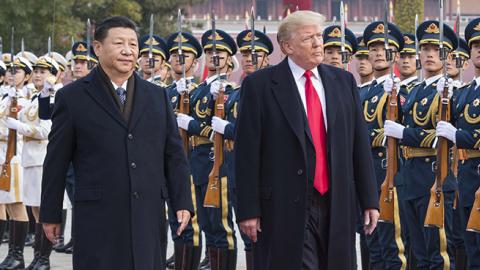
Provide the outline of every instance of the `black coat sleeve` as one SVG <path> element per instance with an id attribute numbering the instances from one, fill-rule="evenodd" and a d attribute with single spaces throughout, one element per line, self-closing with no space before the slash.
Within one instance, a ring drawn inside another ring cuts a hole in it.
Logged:
<path id="1" fill-rule="evenodd" d="M 251 77 L 246 77 L 242 83 L 238 117 L 236 124 L 235 147 L 234 159 L 235 161 L 235 182 L 237 194 L 237 220 L 240 221 L 261 216 L 259 189 L 260 182 L 261 148 L 261 111 L 259 93 L 262 86 L 255 87 Z"/>
<path id="2" fill-rule="evenodd" d="M 47 148 L 47 152 L 43 166 L 42 189 L 41 195 L 40 220 L 43 223 L 52 223 L 57 224 L 61 223 L 62 219 L 63 197 L 64 197 L 65 183 L 68 167 L 72 159 L 74 148 L 75 137 L 74 133 L 73 120 L 64 96 L 64 92 L 60 91 L 57 94 L 54 110 L 52 117 L 52 127 L 49 136 L 49 142 Z"/>
<path id="3" fill-rule="evenodd" d="M 38 98 L 39 106 L 38 110 L 39 118 L 43 120 L 50 120 L 52 115 L 53 106 L 50 102 L 50 97 L 43 97 L 39 96 Z"/>
<path id="4" fill-rule="evenodd" d="M 191 194 L 190 175 L 189 167 L 183 146 L 181 138 L 178 131 L 178 127 L 176 121 L 171 105 L 167 98 L 166 94 L 164 94 L 164 99 L 167 117 L 167 129 L 165 149 L 164 153 L 165 171 L 167 183 L 168 195 L 170 200 L 170 204 L 174 211 L 183 210 L 187 210 L 193 215 L 194 214 L 192 198 Z"/>
<path id="5" fill-rule="evenodd" d="M 379 199 L 376 185 L 376 179 L 370 145 L 370 141 L 368 136 L 368 132 L 362 110 L 358 92 L 354 77 L 350 73 L 351 86 L 355 109 L 355 120 L 353 152 L 354 176 L 356 190 L 361 209 L 379 209 Z"/>

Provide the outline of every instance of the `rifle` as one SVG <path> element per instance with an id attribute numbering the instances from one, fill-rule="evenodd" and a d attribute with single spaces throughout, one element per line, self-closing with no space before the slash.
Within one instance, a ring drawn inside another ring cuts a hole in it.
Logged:
<path id="1" fill-rule="evenodd" d="M 251 12 L 251 28 L 250 30 L 251 34 L 251 38 L 250 43 L 251 49 L 252 65 L 254 66 L 255 70 L 255 72 L 258 68 L 258 56 L 255 49 L 255 29 L 254 22 L 255 24 L 254 12 L 254 8 L 252 5 Z"/>
<path id="2" fill-rule="evenodd" d="M 436 166 L 435 169 L 435 182 L 430 191 L 430 197 L 424 225 L 427 227 L 436 227 L 440 229 L 444 227 L 444 196 L 442 188 L 445 180 L 448 174 L 449 168 L 448 162 L 449 158 L 449 148 L 447 139 L 442 137 L 438 137 Z M 446 81 L 443 93 L 440 98 L 439 109 L 438 114 L 439 120 L 448 122 L 450 119 L 450 101 L 448 95 L 448 81 Z M 440 58 L 443 64 L 443 77 L 447 79 L 447 74 L 445 62 L 448 53 L 443 43 L 444 42 L 443 5 L 443 0 L 439 0 L 440 4 L 440 42 L 439 46 L 440 54 Z"/>
<path id="3" fill-rule="evenodd" d="M 153 14 L 151 14 L 150 19 L 149 38 L 149 47 L 148 54 L 149 62 L 149 66 L 151 74 L 150 80 L 153 84 L 154 80 L 155 70 L 154 71 L 155 64 L 155 60 L 153 54 L 153 35 L 154 19 Z"/>
<path id="4" fill-rule="evenodd" d="M 415 55 L 416 61 L 416 70 L 419 71 L 419 80 L 422 81 L 422 73 L 421 69 L 422 67 L 419 55 L 420 54 L 419 47 L 418 39 L 416 30 L 414 31 L 415 35 L 415 47 L 416 51 Z M 418 18 L 418 14 L 416 14 L 415 19 L 415 29 L 417 29 L 419 25 Z"/>
<path id="5" fill-rule="evenodd" d="M 91 23 L 89 17 L 87 20 L 87 43 L 87 67 L 90 71 L 93 67 L 93 63 L 92 63 L 90 58 L 91 58 L 90 52 L 91 44 Z"/>
<path id="6" fill-rule="evenodd" d="M 463 74 L 462 70 L 464 62 L 458 51 L 458 49 L 455 54 L 455 57 L 456 67 L 459 71 L 459 77 L 461 82 L 463 82 Z M 456 29 L 456 35 L 458 46 L 460 46 L 460 5 L 457 6 L 457 10 Z"/>
<path id="7" fill-rule="evenodd" d="M 8 134 L 6 155 L 5 160 L 1 167 L 0 178 L 0 190 L 6 191 L 10 191 L 11 187 L 11 179 L 12 171 L 10 163 L 13 158 L 16 154 L 17 150 L 17 132 L 13 129 L 9 129 Z M 11 35 L 11 55 L 12 57 L 11 72 L 13 80 L 13 84 L 12 87 L 16 88 L 16 84 L 15 77 L 16 71 L 14 63 L 14 29 L 12 26 Z M 10 97 L 11 100 L 10 105 L 9 116 L 15 119 L 17 118 L 18 110 L 17 105 L 18 107 L 17 98 L 15 97 Z"/>
<path id="8" fill-rule="evenodd" d="M 209 175 L 209 179 L 206 193 L 204 201 L 204 207 L 220 208 L 220 170 L 222 164 L 224 160 L 223 151 L 223 135 L 219 133 L 214 133 L 214 163 L 211 171 Z M 213 45 L 212 52 L 213 52 L 212 59 L 216 69 L 217 76 L 219 76 L 219 56 L 217 55 L 216 44 L 216 39 L 215 16 L 214 12 L 212 12 L 212 41 Z M 215 116 L 217 117 L 224 118 L 224 93 L 223 89 L 220 89 L 219 94 L 215 102 Z"/>
<path id="9" fill-rule="evenodd" d="M 177 40 L 178 50 L 178 60 L 182 67 L 182 77 L 185 81 L 186 77 L 185 64 L 185 57 L 183 53 L 183 46 L 182 23 L 182 16 L 180 8 L 178 11 L 178 30 L 179 32 L 177 37 L 178 41 Z M 183 93 L 181 95 L 179 103 L 179 111 L 180 113 L 188 115 L 190 110 L 190 98 L 188 90 Z M 182 140 L 185 152 L 188 156 L 189 142 L 189 138 L 188 133 L 185 129 L 179 129 Z M 188 83 L 186 88 L 188 89 Z"/>
<path id="10" fill-rule="evenodd" d="M 345 15 L 344 4 L 342 0 L 340 3 L 340 14 L 341 34 L 341 48 L 342 62 L 344 66 L 344 70 L 347 70 L 348 68 L 349 56 L 348 51 L 345 50 Z"/>
<path id="11" fill-rule="evenodd" d="M 387 141 L 387 170 L 385 179 L 381 186 L 380 203 L 380 214 L 379 221 L 390 223 L 394 223 L 394 202 L 395 204 L 394 178 L 398 170 L 398 152 L 397 139 L 388 136 Z M 394 82 L 391 94 L 388 99 L 387 115 L 387 119 L 396 122 L 398 119 L 398 107 L 396 83 Z M 386 59 L 389 63 L 390 73 L 390 77 L 393 81 L 393 53 L 389 46 L 388 37 L 388 9 L 385 9 L 384 24 L 384 43 L 386 55 Z M 385 0 L 385 6 L 388 7 L 387 0 Z"/>
<path id="12" fill-rule="evenodd" d="M 469 231 L 473 232 L 480 233 L 480 188 L 478 188 L 475 194 L 475 200 L 473 205 L 472 208 L 468 222 L 466 230 Z"/>

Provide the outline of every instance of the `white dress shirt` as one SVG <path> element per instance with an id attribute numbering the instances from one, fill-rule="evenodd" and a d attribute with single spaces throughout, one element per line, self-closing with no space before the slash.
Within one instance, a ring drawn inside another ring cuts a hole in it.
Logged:
<path id="1" fill-rule="evenodd" d="M 288 57 L 288 63 L 298 89 L 305 112 L 307 112 L 306 97 L 305 90 L 305 86 L 306 78 L 303 76 L 306 70 L 305 70 L 296 64 Z M 325 129 L 327 130 L 328 125 L 327 124 L 326 100 L 325 96 L 325 92 L 317 67 L 311 70 L 312 74 L 311 79 L 314 87 L 320 100 L 322 106 L 323 118 L 324 116 Z"/>
<path id="2" fill-rule="evenodd" d="M 121 86 L 124 90 L 125 89 L 126 92 L 127 90 L 127 86 L 128 80 L 126 80 Z M 115 91 L 119 88 L 118 84 L 117 86 L 112 80 L 111 82 Z"/>

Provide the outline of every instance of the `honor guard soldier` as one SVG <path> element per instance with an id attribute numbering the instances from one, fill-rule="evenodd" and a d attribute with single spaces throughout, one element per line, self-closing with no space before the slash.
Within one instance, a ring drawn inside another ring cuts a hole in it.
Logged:
<path id="1" fill-rule="evenodd" d="M 324 63 L 330 65 L 340 68 L 343 68 L 342 58 L 341 43 L 341 39 L 342 35 L 341 30 L 341 26 L 337 25 L 333 25 L 326 28 L 323 33 L 324 45 Z M 348 63 L 350 63 L 352 54 L 353 56 L 357 49 L 357 40 L 355 36 L 351 30 L 345 28 L 345 43 L 344 45 L 345 49 L 348 53 Z"/>
<path id="2" fill-rule="evenodd" d="M 225 120 L 215 116 L 212 119 L 212 127 L 214 132 L 222 134 L 226 141 L 225 150 L 225 159 L 224 164 L 227 168 L 228 186 L 229 184 L 228 196 L 232 199 L 229 199 L 229 203 L 236 203 L 236 198 L 234 192 L 235 188 L 233 151 L 234 145 L 233 143 L 235 131 L 235 125 L 238 115 L 238 105 L 240 98 L 240 87 L 239 87 L 229 94 L 225 104 Z M 252 36 L 252 30 L 244 30 L 238 34 L 236 39 L 241 55 L 241 65 L 243 70 L 247 76 L 259 69 L 267 67 L 269 62 L 268 56 L 273 52 L 273 45 L 269 37 L 260 31 L 254 30 L 254 36 Z M 253 248 L 251 240 L 241 232 L 241 234 L 244 244 L 246 256 L 246 269 L 249 270 L 253 269 Z M 210 91 L 215 100 L 218 95 L 218 90 L 212 87 Z M 252 49 L 252 44 L 254 48 Z"/>
<path id="3" fill-rule="evenodd" d="M 372 65 L 368 59 L 369 52 L 367 47 L 364 41 L 363 36 L 357 37 L 357 50 L 355 54 L 356 61 L 356 65 L 355 69 L 360 78 L 360 82 L 358 85 L 359 91 L 362 92 L 362 88 L 369 86 L 374 79 L 373 69 Z"/>
<path id="4" fill-rule="evenodd" d="M 0 87 L 2 87 L 4 83 L 5 79 L 6 72 L 7 68 L 5 64 L 1 59 L 0 62 Z M 3 93 L 1 92 L 0 92 L 1 95 Z"/>
<path id="5" fill-rule="evenodd" d="M 10 87 L 0 104 L 0 160 L 3 166 L 10 166 L 11 174 L 2 175 L 0 178 L 1 183 L 0 194 L 0 204 L 5 204 L 10 220 L 9 250 L 7 256 L 0 265 L 0 269 L 24 269 L 24 258 L 23 254 L 26 236 L 28 229 L 29 221 L 25 205 L 23 204 L 24 194 L 23 177 L 20 158 L 22 151 L 22 136 L 15 133 L 14 122 L 10 115 L 12 105 L 17 106 L 17 110 L 23 108 L 28 101 L 24 96 L 26 85 L 30 79 L 33 68 L 31 63 L 26 59 L 22 57 L 15 57 L 13 62 L 9 64 L 10 77 L 8 78 Z M 6 220 L 6 217 L 0 217 L 0 220 Z"/>
<path id="6" fill-rule="evenodd" d="M 459 92 L 458 97 L 452 105 L 452 112 L 454 121 L 454 125 L 443 121 L 438 123 L 437 128 L 437 135 L 444 137 L 456 144 L 459 152 L 458 176 L 459 194 L 459 207 L 464 241 L 468 259 L 468 269 L 480 269 L 480 236 L 479 231 L 467 226 L 470 222 L 474 212 L 479 210 L 473 207 L 480 184 L 479 180 L 480 176 L 480 77 L 480 17 L 469 22 L 465 29 L 465 38 L 470 50 L 471 61 L 474 66 L 475 77 L 473 81 Z"/>
<path id="7" fill-rule="evenodd" d="M 51 54 L 51 58 L 58 64 L 59 68 L 58 74 L 56 75 L 57 79 L 56 84 L 58 84 L 58 89 L 62 87 L 63 87 L 63 82 L 65 78 L 69 68 L 70 68 L 69 63 L 65 57 L 59 53 L 57 52 L 52 52 Z M 48 56 L 48 53 L 47 55 L 44 56 Z"/>
<path id="8" fill-rule="evenodd" d="M 180 36 L 178 32 L 170 35 L 167 39 L 168 52 L 170 53 L 170 60 L 173 73 L 174 82 L 166 88 L 168 97 L 175 112 L 180 112 L 179 104 L 182 102 L 182 95 L 185 93 L 193 96 L 198 86 L 194 81 L 194 74 L 198 62 L 198 58 L 203 54 L 202 47 L 197 39 L 191 34 L 183 31 Z M 197 208 L 198 208 L 195 189 L 195 185 L 191 177 L 191 192 L 195 214 L 188 225 L 180 236 L 176 234 L 179 224 L 170 206 L 168 210 L 168 218 L 174 244 L 174 257 L 168 267 L 172 269 L 198 270 L 201 257 L 202 241 L 201 233 L 198 221 Z M 180 37 L 182 46 L 181 50 L 182 56 L 179 53 L 179 41 Z M 184 63 L 180 62 L 180 57 L 184 58 Z M 185 72 L 185 78 L 183 78 L 183 69 Z M 191 106 L 187 102 L 186 106 Z"/>
<path id="9" fill-rule="evenodd" d="M 406 100 L 407 96 L 411 90 L 418 82 L 417 70 L 416 63 L 416 56 L 418 52 L 416 51 L 415 36 L 409 33 L 404 33 L 403 37 L 404 39 L 404 48 L 400 53 L 400 57 L 397 62 L 397 66 L 400 74 L 400 88 L 399 93 L 400 99 L 400 103 L 402 107 Z"/>
<path id="10" fill-rule="evenodd" d="M 164 39 L 156 35 L 154 35 L 150 38 L 149 34 L 144 36 L 139 39 L 140 53 L 140 68 L 142 71 L 143 79 L 147 80 L 162 87 L 166 87 L 167 86 L 161 78 L 160 73 L 165 61 L 169 60 L 169 55 L 166 43 Z M 152 48 L 152 54 L 154 61 L 154 65 L 152 68 L 150 65 L 149 55 L 150 45 Z"/>
<path id="11" fill-rule="evenodd" d="M 386 175 L 386 150 L 383 146 L 385 137 L 383 127 L 386 117 L 388 95 L 384 92 L 384 82 L 389 78 L 393 68 L 392 64 L 399 59 L 399 52 L 403 49 L 404 43 L 403 34 L 395 24 L 388 23 L 388 43 L 389 47 L 392 51 L 392 62 L 388 62 L 385 45 L 385 26 L 384 22 L 378 21 L 368 25 L 364 31 L 363 36 L 369 51 L 369 60 L 373 67 L 375 79 L 370 86 L 360 93 L 360 98 L 364 111 L 364 116 L 366 120 L 371 141 L 372 153 L 375 168 L 378 191 L 380 192 L 380 186 L 384 182 Z M 379 222 L 375 231 L 372 235 L 365 237 L 370 254 L 370 260 L 372 269 L 401 269 L 405 263 L 405 259 L 403 243 L 401 237 L 398 237 L 397 231 L 400 230 L 400 224 L 395 224 L 383 222 Z"/>
<path id="12" fill-rule="evenodd" d="M 444 212 L 443 227 L 426 226 L 426 219 L 432 186 L 436 183 L 436 167 L 443 164 L 437 164 L 436 158 L 437 152 L 436 146 L 437 142 L 435 128 L 437 124 L 437 113 L 439 109 L 440 99 L 438 92 L 444 92 L 445 80 L 442 76 L 443 67 L 439 52 L 440 39 L 449 53 L 457 47 L 457 40 L 455 34 L 451 28 L 444 24 L 444 36 L 440 38 L 440 31 L 439 22 L 430 20 L 422 23 L 416 30 L 420 48 L 420 58 L 425 80 L 412 89 L 402 109 L 403 115 L 401 124 L 387 120 L 385 124 L 385 135 L 393 137 L 401 140 L 403 156 L 405 160 L 402 170 L 402 176 L 405 182 L 404 211 L 411 247 L 419 269 L 454 269 L 454 263 L 452 251 L 452 225 L 453 203 L 455 195 L 456 185 L 453 175 L 448 164 L 446 169 L 448 174 L 442 186 L 444 199 Z"/>
<path id="13" fill-rule="evenodd" d="M 200 227 L 205 234 L 211 269 L 228 269 L 219 267 L 219 262 L 227 262 L 236 263 L 236 242 L 233 225 L 227 221 L 232 219 L 231 208 L 221 209 L 204 207 L 204 200 L 207 190 L 209 176 L 213 163 L 213 145 L 209 138 L 212 136 L 213 131 L 211 125 L 212 110 L 210 106 L 212 98 L 210 87 L 222 87 L 226 79 L 226 74 L 232 56 L 236 54 L 237 48 L 235 42 L 232 37 L 222 30 L 216 30 L 214 37 L 210 29 L 202 35 L 201 43 L 206 55 L 206 60 L 208 71 L 208 76 L 190 96 L 190 115 L 177 113 L 177 122 L 179 127 L 188 131 L 191 140 L 190 165 L 196 192 L 198 219 Z M 232 89 L 226 84 L 224 87 L 226 96 Z M 202 262 L 201 269 L 208 269 L 207 262 Z M 218 64 L 214 60 L 214 56 L 218 57 Z M 213 47 L 214 42 L 216 46 L 214 51 Z"/>
<path id="14" fill-rule="evenodd" d="M 452 53 L 449 56 L 447 60 L 447 71 L 448 75 L 453 81 L 454 88 L 459 89 L 466 85 L 464 84 L 462 76 L 463 72 L 469 67 L 470 52 L 470 48 L 468 47 L 467 42 L 462 38 L 458 38 L 459 43 L 457 49 Z M 454 95 L 455 97 L 455 92 Z"/>
<path id="15" fill-rule="evenodd" d="M 74 80 L 81 78 L 87 75 L 90 71 L 92 69 L 98 64 L 98 60 L 91 45 L 89 51 L 87 48 L 87 43 L 83 41 L 74 43 L 72 47 L 72 58 L 74 62 L 73 72 L 73 76 Z"/>

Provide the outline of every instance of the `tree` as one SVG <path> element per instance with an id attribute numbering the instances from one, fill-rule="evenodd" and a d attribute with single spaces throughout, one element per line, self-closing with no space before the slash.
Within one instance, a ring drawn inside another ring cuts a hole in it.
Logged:
<path id="1" fill-rule="evenodd" d="M 409 33 L 415 33 L 415 14 L 418 14 L 419 23 L 423 22 L 424 12 L 424 0 L 395 0 L 395 22 L 400 28 L 402 32 Z"/>

